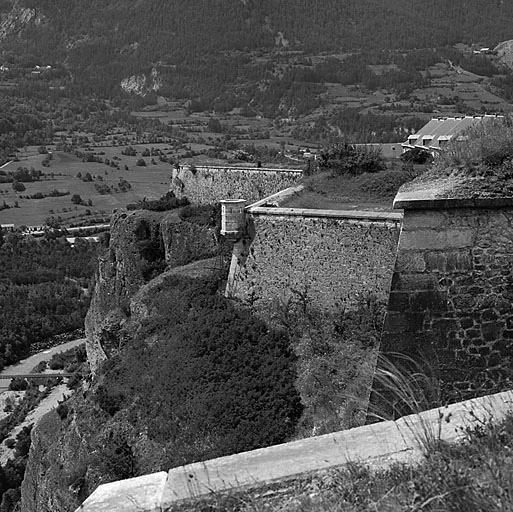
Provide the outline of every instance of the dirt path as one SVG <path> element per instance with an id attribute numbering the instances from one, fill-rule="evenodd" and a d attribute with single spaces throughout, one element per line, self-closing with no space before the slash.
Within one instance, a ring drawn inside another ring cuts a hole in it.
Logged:
<path id="1" fill-rule="evenodd" d="M 28 374 L 35 366 L 41 362 L 50 360 L 54 354 L 66 351 L 86 342 L 86 338 L 79 338 L 48 349 L 38 353 L 28 358 L 6 368 L 0 372 L 0 376 L 6 376 L 20 374 Z M 0 379 L 0 393 L 2 393 L 8 389 L 10 381 L 7 379 Z"/>
<path id="2" fill-rule="evenodd" d="M 66 351 L 85 343 L 86 338 L 79 338 L 40 352 L 16 364 L 5 368 L 0 374 L 2 376 L 6 376 L 20 374 L 28 374 L 35 366 L 41 362 L 50 360 L 54 354 Z M 48 396 L 40 402 L 36 408 L 30 412 L 22 423 L 14 428 L 10 433 L 9 438 L 15 439 L 19 432 L 25 427 L 33 423 L 34 425 L 48 412 L 57 406 L 59 402 L 72 393 L 64 383 L 54 387 Z M 0 406 L 4 409 L 6 397 L 15 394 L 12 398 L 19 400 L 24 392 L 7 392 L 10 383 L 10 379 L 0 379 Z M 14 450 L 7 448 L 4 441 L 0 446 L 0 465 L 4 465 L 10 459 L 14 457 Z M 0 415 L 0 416 L 4 415 L 3 411 Z"/>

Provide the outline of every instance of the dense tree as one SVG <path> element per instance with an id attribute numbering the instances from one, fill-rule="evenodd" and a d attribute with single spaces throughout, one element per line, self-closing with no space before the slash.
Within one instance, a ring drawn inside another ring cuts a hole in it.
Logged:
<path id="1" fill-rule="evenodd" d="M 48 240 L 37 240 L 14 233 L 9 233 L 4 238 L 4 242 L 0 249 L 0 263 L 3 269 L 0 280 L 0 366 L 12 363 L 27 355 L 33 343 L 43 341 L 54 335 L 83 327 L 83 322 L 89 303 L 89 295 L 82 289 L 88 287 L 96 268 L 97 255 L 101 249 L 98 244 L 78 240 L 73 248 L 64 239 Z"/>
<path id="2" fill-rule="evenodd" d="M 22 192 L 26 190 L 26 188 L 24 184 L 20 182 L 16 181 L 13 181 L 12 183 L 12 187 L 15 192 Z"/>

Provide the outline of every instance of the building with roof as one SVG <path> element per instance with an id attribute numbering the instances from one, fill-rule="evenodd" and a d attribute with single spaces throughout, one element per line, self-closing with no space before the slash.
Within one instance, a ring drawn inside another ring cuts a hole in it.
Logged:
<path id="1" fill-rule="evenodd" d="M 416 148 L 422 149 L 428 151 L 433 154 L 439 150 L 452 139 L 463 140 L 465 139 L 464 131 L 488 119 L 494 119 L 504 116 L 488 115 L 481 116 L 469 116 L 459 117 L 433 118 L 423 127 L 416 133 L 409 136 L 407 140 L 402 145 L 404 152 Z"/>

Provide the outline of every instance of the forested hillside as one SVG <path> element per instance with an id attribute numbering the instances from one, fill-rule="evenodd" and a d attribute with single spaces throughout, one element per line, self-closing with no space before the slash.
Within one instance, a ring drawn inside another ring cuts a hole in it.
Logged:
<path id="1" fill-rule="evenodd" d="M 314 51 L 333 49 L 383 49 L 437 47 L 458 42 L 473 42 L 480 41 L 493 44 L 510 36 L 513 4 L 497 0 L 490 0 L 484 9 L 480 0 L 434 0 L 428 3 L 415 0 L 285 0 L 152 0 L 141 2 L 118 0 L 83 2 L 79 0 L 22 0 L 21 5 L 35 9 L 48 21 L 26 32 L 25 37 L 33 41 L 33 51 L 42 55 L 56 50 L 65 51 L 65 44 L 71 42 L 71 55 L 84 56 L 81 48 L 100 46 L 104 50 L 94 55 L 98 62 L 111 62 L 107 51 L 116 49 L 122 53 L 129 53 L 135 49 L 122 46 L 138 42 L 134 57 L 151 61 L 157 57 L 173 60 L 177 57 L 192 56 L 199 50 L 243 50 L 274 46 L 279 32 L 283 34 L 282 44 L 293 49 L 305 48 Z M 35 37 L 36 33 L 41 38 L 40 45 Z M 9 2 L 3 2 L 4 10 Z"/>
<path id="2" fill-rule="evenodd" d="M 202 67 L 222 66 L 226 81 L 232 80 L 236 65 L 243 65 L 249 51 L 261 49 L 301 50 L 306 52 L 434 48 L 461 42 L 493 45 L 513 36 L 510 20 L 513 16 L 513 3 L 496 0 L 488 1 L 485 9 L 479 0 L 434 0 L 428 3 L 412 0 L 238 0 L 150 0 L 143 2 L 116 0 L 83 2 L 79 0 L 19 0 L 13 12 L 11 0 L 4 0 L 0 6 L 4 20 L 11 14 L 20 14 L 20 7 L 34 9 L 25 13 L 28 23 L 2 25 L 3 47 L 9 48 L 18 56 L 23 53 L 25 58 L 52 64 L 62 62 L 73 72 L 76 83 L 87 90 L 92 87 L 108 93 L 122 77 L 151 70 L 152 66 L 160 65 L 163 72 L 191 80 L 202 78 Z M 243 52 L 231 57 L 229 66 L 219 58 L 220 52 Z M 186 64 L 194 70 L 189 74 L 175 68 Z M 173 83 L 175 93 L 179 84 Z"/>
<path id="3" fill-rule="evenodd" d="M 71 247 L 64 239 L 48 240 L 37 240 L 14 233 L 0 238 L 0 263 L 2 270 L 0 278 L 0 368 L 16 362 L 30 353 L 31 345 L 46 341 L 52 336 L 82 328 L 90 298 L 87 289 L 96 269 L 97 257 L 102 249 L 98 244 L 82 241 Z"/>

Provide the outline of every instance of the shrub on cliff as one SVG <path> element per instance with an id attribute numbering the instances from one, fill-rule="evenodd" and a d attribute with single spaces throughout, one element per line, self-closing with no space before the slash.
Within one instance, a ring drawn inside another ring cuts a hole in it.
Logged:
<path id="1" fill-rule="evenodd" d="M 251 449 L 284 441 L 292 435 L 302 410 L 300 399 L 294 387 L 295 375 L 295 359 L 289 348 L 289 340 L 283 333 L 272 330 L 249 313 L 236 310 L 229 302 L 217 293 L 217 282 L 174 277 L 165 281 L 155 295 L 156 314 L 147 322 L 128 346 L 122 359 L 107 362 L 102 388 L 96 400 L 111 414 L 123 409 L 136 427 L 144 425 L 150 438 L 166 445 L 169 454 L 168 467 Z"/>
<path id="2" fill-rule="evenodd" d="M 373 366 L 378 348 L 378 342 L 382 325 L 385 305 L 372 294 L 360 296 L 357 302 L 349 307 L 343 301 L 331 311 L 321 310 L 312 299 L 306 287 L 304 290 L 294 290 L 289 300 L 278 305 L 278 314 L 276 319 L 290 335 L 295 344 L 295 351 L 299 355 L 296 385 L 306 409 L 298 429 L 299 436 L 308 437 L 327 433 L 361 425 L 365 419 L 368 395 L 372 379 Z"/>
<path id="3" fill-rule="evenodd" d="M 136 203 L 132 203 L 127 205 L 127 210 L 134 210 L 141 209 L 153 211 L 166 211 L 171 210 L 185 206 L 190 204 L 187 198 L 182 198 L 178 199 L 172 191 L 169 191 L 163 196 L 159 199 L 155 200 L 147 200 L 146 198 Z"/>

